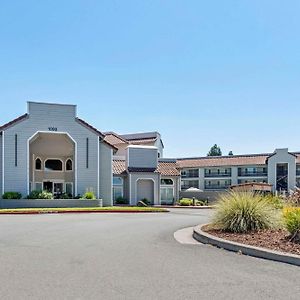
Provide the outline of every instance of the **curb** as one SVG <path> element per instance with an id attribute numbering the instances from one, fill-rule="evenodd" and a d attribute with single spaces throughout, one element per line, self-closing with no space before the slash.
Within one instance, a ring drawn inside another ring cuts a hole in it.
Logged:
<path id="1" fill-rule="evenodd" d="M 169 206 L 167 205 L 159 206 L 158 205 L 153 207 L 164 208 L 175 208 L 190 209 L 213 209 L 216 207 L 212 206 L 178 206 L 180 205 L 173 206 Z"/>
<path id="2" fill-rule="evenodd" d="M 199 242 L 205 244 L 209 244 L 215 246 L 219 248 L 225 249 L 230 251 L 242 253 L 242 254 L 274 261 L 286 263 L 293 265 L 300 266 L 300 255 L 288 254 L 277 251 L 269 250 L 265 248 L 257 247 L 238 243 L 222 239 L 214 236 L 203 231 L 201 228 L 208 224 L 205 224 L 200 226 L 194 227 L 193 237 Z"/>
<path id="3" fill-rule="evenodd" d="M 86 211 L 82 210 L 76 211 L 58 211 L 55 210 L 51 211 L 26 211 L 20 212 L 16 211 L 14 212 L 10 212 L 4 213 L 6 212 L 0 212 L 0 216 L 3 215 L 27 215 L 46 214 L 57 214 L 80 213 L 132 213 L 136 214 L 141 213 L 167 213 L 170 211 L 150 211 L 152 210 L 146 211 L 137 211 L 139 210 L 133 211 L 124 210 L 106 211 Z"/>

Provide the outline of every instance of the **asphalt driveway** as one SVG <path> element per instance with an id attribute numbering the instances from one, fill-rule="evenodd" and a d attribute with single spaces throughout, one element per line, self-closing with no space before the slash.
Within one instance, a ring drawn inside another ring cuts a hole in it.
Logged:
<path id="1" fill-rule="evenodd" d="M 169 214 L 80 214 L 26 215 L 0 216 L 0 299 L 244 299 L 299 299 L 300 291 L 300 267 L 243 256 L 204 245 L 185 245 L 178 243 L 172 235 L 176 230 L 208 221 L 211 211 L 207 210 L 174 209 Z"/>

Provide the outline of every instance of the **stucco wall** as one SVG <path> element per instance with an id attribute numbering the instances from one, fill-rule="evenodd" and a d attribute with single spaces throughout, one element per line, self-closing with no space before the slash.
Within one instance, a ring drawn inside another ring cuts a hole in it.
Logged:
<path id="1" fill-rule="evenodd" d="M 156 168 L 158 163 L 158 161 L 157 148 L 153 147 L 154 148 L 142 148 L 142 146 L 129 146 L 127 152 L 126 163 L 128 167 L 149 168 Z"/>
<path id="2" fill-rule="evenodd" d="M 130 197 L 130 203 L 131 205 L 135 205 L 140 199 L 137 198 L 137 181 L 140 179 L 152 179 L 154 182 L 154 204 L 159 204 L 160 190 L 160 175 L 157 173 L 131 173 L 129 179 L 130 177 L 130 193 L 129 191 Z"/>
<path id="3" fill-rule="evenodd" d="M 273 190 L 276 190 L 276 184 L 277 168 L 277 164 L 283 163 L 287 163 L 288 165 L 288 188 L 289 190 L 293 190 L 295 188 L 296 184 L 296 157 L 288 152 L 288 149 L 276 149 L 273 156 L 271 156 L 268 160 L 268 183 L 273 185 Z"/>

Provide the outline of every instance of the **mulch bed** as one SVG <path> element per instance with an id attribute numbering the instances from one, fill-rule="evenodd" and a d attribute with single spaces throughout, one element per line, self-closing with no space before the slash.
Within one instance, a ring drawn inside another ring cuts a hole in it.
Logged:
<path id="1" fill-rule="evenodd" d="M 283 229 L 273 230 L 263 230 L 256 232 L 242 234 L 236 233 L 231 233 L 225 232 L 218 230 L 211 229 L 205 226 L 201 229 L 210 234 L 223 239 L 232 241 L 253 246 L 260 247 L 282 252 L 295 254 L 300 256 L 300 243 L 289 242 L 290 237 L 289 232 Z"/>

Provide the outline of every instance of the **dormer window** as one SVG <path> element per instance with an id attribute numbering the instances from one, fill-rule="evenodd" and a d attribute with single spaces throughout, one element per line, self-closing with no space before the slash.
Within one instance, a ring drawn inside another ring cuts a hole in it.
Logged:
<path id="1" fill-rule="evenodd" d="M 35 161 L 35 170 L 41 170 L 42 168 L 42 163 L 40 158 L 37 158 Z"/>

